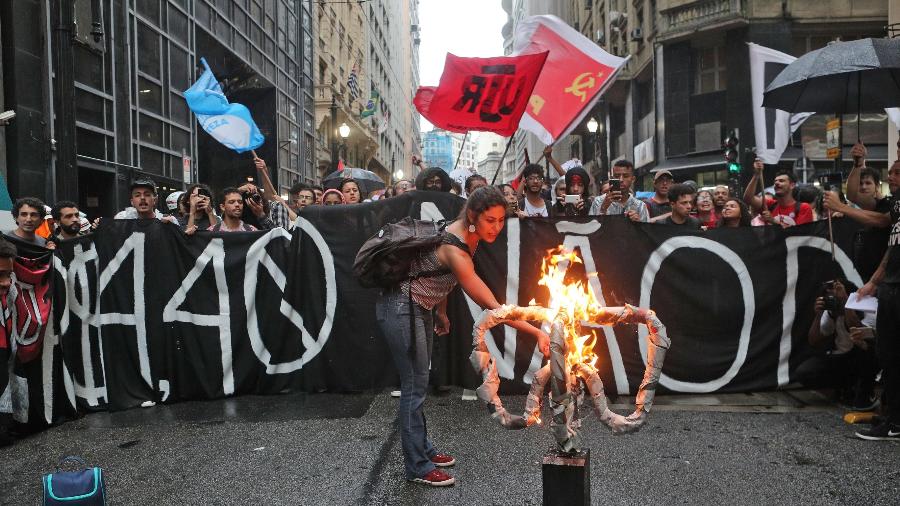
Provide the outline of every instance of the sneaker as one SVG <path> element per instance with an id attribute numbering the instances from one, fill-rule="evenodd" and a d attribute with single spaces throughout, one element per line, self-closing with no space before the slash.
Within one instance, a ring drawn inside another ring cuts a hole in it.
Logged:
<path id="1" fill-rule="evenodd" d="M 431 486 L 439 487 L 452 485 L 456 482 L 454 478 L 445 472 L 438 469 L 434 469 L 423 477 L 419 478 L 415 478 L 409 481 L 417 483 L 422 483 Z"/>
<path id="2" fill-rule="evenodd" d="M 449 467 L 455 465 L 455 458 L 447 454 L 438 453 L 430 459 L 433 464 L 438 467 Z"/>
<path id="3" fill-rule="evenodd" d="M 890 440 L 891 441 L 900 441 L 900 425 L 894 424 L 886 421 L 867 430 L 862 430 L 855 433 L 857 437 L 865 440 L 878 441 Z"/>
<path id="4" fill-rule="evenodd" d="M 862 412 L 874 410 L 879 404 L 879 398 L 873 394 L 867 395 L 856 395 L 853 401 L 845 406 L 849 411 L 858 411 Z"/>

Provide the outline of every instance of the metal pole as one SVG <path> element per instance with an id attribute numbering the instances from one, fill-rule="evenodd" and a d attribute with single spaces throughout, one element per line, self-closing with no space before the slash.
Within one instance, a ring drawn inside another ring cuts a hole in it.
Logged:
<path id="1" fill-rule="evenodd" d="M 336 118 L 337 110 L 337 104 L 333 89 L 332 92 L 332 100 L 330 108 L 331 118 L 331 140 L 332 172 L 337 171 L 338 161 L 338 155 L 337 150 L 338 148 L 336 140 L 337 132 Z"/>
<path id="2" fill-rule="evenodd" d="M 510 136 L 509 141 L 508 141 L 504 151 L 499 162 L 496 170 L 491 182 L 491 187 L 495 184 L 497 177 L 502 167 L 503 162 L 512 143 L 514 136 Z"/>
<path id="3" fill-rule="evenodd" d="M 454 165 L 452 172 L 457 168 L 459 161 L 460 158 L 466 143 L 469 134 L 468 130 L 465 134 L 464 138 Z"/>

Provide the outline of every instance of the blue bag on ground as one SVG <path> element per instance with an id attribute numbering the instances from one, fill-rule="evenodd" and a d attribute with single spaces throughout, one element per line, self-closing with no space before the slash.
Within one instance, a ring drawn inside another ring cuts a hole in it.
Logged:
<path id="1" fill-rule="evenodd" d="M 94 505 L 106 505 L 106 493 L 102 470 L 98 467 L 91 467 L 80 457 L 68 456 L 61 459 L 56 472 L 48 474 L 43 477 L 44 505 L 66 505 L 71 506 Z M 60 468 L 67 462 L 77 463 L 82 469 L 75 471 L 61 471 Z"/>

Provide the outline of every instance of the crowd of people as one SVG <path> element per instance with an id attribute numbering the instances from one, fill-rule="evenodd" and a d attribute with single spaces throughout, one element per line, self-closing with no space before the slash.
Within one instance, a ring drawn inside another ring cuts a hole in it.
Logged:
<path id="1" fill-rule="evenodd" d="M 632 221 L 682 227 L 692 230 L 773 225 L 789 227 L 831 217 L 845 216 L 862 224 L 854 243 L 853 260 L 866 285 L 854 288 L 844 278 L 829 281 L 818 296 L 809 341 L 814 353 L 802 363 L 795 378 L 809 386 L 826 384 L 835 387 L 840 400 L 852 409 L 871 409 L 881 402 L 889 409 L 885 423 L 859 435 L 864 438 L 896 439 L 900 428 L 900 358 L 898 354 L 900 311 L 892 311 L 900 305 L 900 250 L 894 255 L 888 245 L 900 243 L 900 203 L 880 194 L 880 173 L 865 166 L 866 147 L 857 144 L 851 151 L 858 161 L 846 180 L 847 195 L 837 188 L 827 192 L 809 185 L 799 190 L 796 178 L 790 170 L 776 173 L 770 192 L 760 192 L 764 166 L 758 160 L 753 166 L 753 174 L 742 196 L 733 194 L 725 184 L 703 189 L 690 182 L 676 183 L 672 172 L 658 169 L 653 176 L 653 193 L 640 199 L 635 191 L 635 170 L 631 161 L 619 160 L 612 165 L 609 180 L 597 181 L 581 166 L 561 167 L 548 148 L 544 153 L 559 178 L 548 182 L 543 166 L 531 163 L 524 168 L 518 185 L 499 184 L 508 217 L 527 218 L 623 215 Z M 115 215 L 115 219 L 156 219 L 176 225 L 189 235 L 202 231 L 230 232 L 290 228 L 299 213 L 308 206 L 349 205 L 395 197 L 412 190 L 456 193 L 463 198 L 490 184 L 483 176 L 475 174 L 457 183 L 441 168 L 423 168 L 415 181 L 401 180 L 382 190 L 366 194 L 357 180 L 346 178 L 333 189 L 299 184 L 292 186 L 285 200 L 274 190 L 265 161 L 257 158 L 255 164 L 262 187 L 247 181 L 220 191 L 215 199 L 210 187 L 199 183 L 165 198 L 166 213 L 159 211 L 157 187 L 149 178 L 137 178 L 130 185 L 130 206 Z M 89 222 L 74 201 L 59 201 L 51 209 L 37 198 L 26 197 L 16 200 L 12 211 L 18 228 L 6 234 L 27 243 L 52 249 L 60 242 L 91 233 L 100 220 Z M 876 316 L 844 308 L 850 293 L 858 289 L 859 295 L 878 295 L 883 310 Z M 900 187 L 900 160 L 890 167 L 888 185 L 895 195 Z M 881 400 L 875 397 L 875 383 L 880 370 L 884 391 Z M 0 254 L 16 251 L 14 245 L 0 238 Z M 5 271 L 0 264 L 0 292 L 9 289 L 3 282 Z"/>

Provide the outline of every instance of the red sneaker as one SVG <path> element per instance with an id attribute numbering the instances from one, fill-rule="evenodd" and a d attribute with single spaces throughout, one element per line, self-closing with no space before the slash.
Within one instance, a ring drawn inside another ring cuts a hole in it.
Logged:
<path id="1" fill-rule="evenodd" d="M 423 477 L 411 480 L 412 482 L 421 483 L 431 486 L 439 487 L 452 485 L 455 483 L 455 479 L 445 472 L 438 469 L 434 469 Z"/>
<path id="2" fill-rule="evenodd" d="M 433 464 L 438 467 L 449 467 L 455 465 L 455 458 L 447 454 L 438 453 L 430 459 Z"/>

